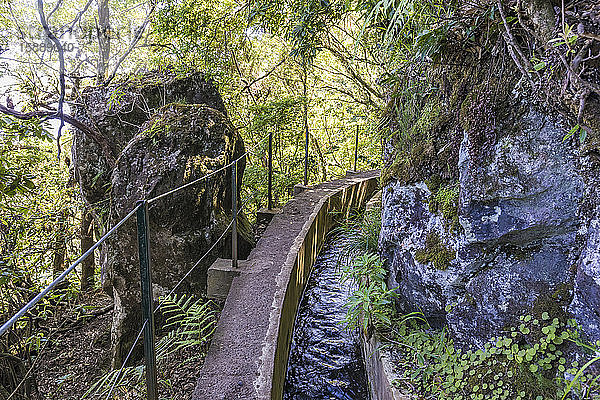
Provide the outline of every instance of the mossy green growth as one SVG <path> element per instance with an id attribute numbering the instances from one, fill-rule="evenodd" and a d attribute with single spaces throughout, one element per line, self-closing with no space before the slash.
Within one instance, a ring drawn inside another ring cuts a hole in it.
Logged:
<path id="1" fill-rule="evenodd" d="M 452 261 L 455 257 L 455 253 L 443 243 L 438 233 L 434 231 L 430 231 L 427 235 L 425 243 L 425 248 L 417 250 L 415 254 L 415 257 L 418 262 L 424 264 L 431 263 L 436 269 L 445 270 L 449 267 Z"/>
<path id="2" fill-rule="evenodd" d="M 411 132 L 412 135 L 416 136 L 420 134 L 429 134 L 433 132 L 440 122 L 440 118 L 442 115 L 442 107 L 441 103 L 437 98 L 433 97 L 430 101 L 427 102 L 421 111 L 419 117 L 415 123 L 412 127 Z"/>
<path id="3" fill-rule="evenodd" d="M 397 107 L 395 119 L 398 125 L 392 141 L 395 148 L 394 159 L 382 170 L 382 184 L 384 185 L 390 180 L 394 178 L 405 184 L 422 181 L 430 174 L 432 169 L 439 169 L 442 165 L 446 166 L 446 159 L 438 153 L 447 143 L 447 137 L 440 137 L 441 128 L 450 118 L 439 98 L 432 94 L 422 107 L 415 99 L 406 99 Z"/>
<path id="4" fill-rule="evenodd" d="M 570 315 L 566 310 L 573 297 L 573 285 L 570 283 L 563 283 L 552 291 L 548 293 L 540 295 L 534 302 L 532 306 L 531 313 L 534 319 L 543 320 L 545 315 L 550 315 L 554 318 L 557 318 L 560 323 L 564 325 L 568 322 Z M 536 339 L 542 336 L 541 328 L 536 329 L 532 333 Z"/>
<path id="5" fill-rule="evenodd" d="M 433 213 L 440 212 L 447 222 L 449 227 L 454 230 L 459 228 L 458 210 L 459 188 L 458 184 L 442 185 L 441 180 L 438 175 L 436 175 L 425 181 L 432 194 L 429 199 L 429 211 Z"/>

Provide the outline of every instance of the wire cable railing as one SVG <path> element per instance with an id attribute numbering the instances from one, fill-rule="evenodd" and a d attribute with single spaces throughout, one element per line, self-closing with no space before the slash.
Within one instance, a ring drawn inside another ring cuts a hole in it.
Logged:
<path id="1" fill-rule="evenodd" d="M 118 384 L 123 373 L 126 367 L 127 363 L 131 356 L 135 347 L 137 344 L 149 321 L 146 319 L 143 324 L 136 337 L 130 349 L 129 350 L 127 355 L 123 362 L 121 367 L 118 372 L 113 381 L 106 397 L 106 400 L 110 399 L 111 396 L 115 388 Z"/>
<path id="2" fill-rule="evenodd" d="M 135 214 L 139 207 L 139 205 L 132 210 L 95 243 L 92 247 L 83 254 L 52 282 L 22 308 L 0 327 L 0 336 L 13 326 L 16 322 L 32 308 L 61 282 L 82 262 L 86 259 L 109 237 L 116 231 L 130 218 Z"/>
<path id="3" fill-rule="evenodd" d="M 232 218 L 226 228 L 214 242 L 209 249 L 204 252 L 203 254 L 174 286 L 166 296 L 164 296 L 160 303 L 154 308 L 153 312 L 157 313 L 164 304 L 166 300 L 172 296 L 178 288 L 185 280 L 200 264 L 208 256 L 212 253 L 212 252 L 225 237 L 230 230 L 233 224 L 233 218 Z M 138 342 L 144 330 L 148 323 L 148 320 L 145 320 L 128 352 L 127 356 L 124 360 L 122 365 L 118 372 L 112 380 L 111 386 L 105 399 L 108 400 L 119 383 L 122 375 L 132 354 L 134 349 Z M 243 209 L 243 207 L 238 210 L 236 217 L 239 217 Z"/>
<path id="4" fill-rule="evenodd" d="M 144 354 L 146 361 L 146 379 L 147 395 L 149 400 L 158 400 L 157 387 L 156 360 L 156 351 L 154 333 L 154 315 L 161 307 L 167 298 L 173 294 L 190 275 L 215 249 L 231 230 L 232 248 L 232 266 L 237 269 L 237 220 L 245 205 L 243 203 L 238 209 L 237 164 L 255 151 L 268 138 L 268 208 L 272 209 L 272 175 L 273 157 L 272 150 L 273 132 L 263 137 L 240 156 L 225 165 L 198 178 L 149 199 L 140 200 L 132 210 L 109 230 L 83 254 L 55 279 L 0 327 L 0 336 L 13 327 L 21 317 L 34 307 L 85 260 L 101 245 L 137 213 L 138 248 L 140 267 L 140 278 L 142 293 L 142 303 L 143 323 L 120 368 L 112 383 L 106 399 L 109 399 L 118 383 L 135 348 L 144 332 Z M 232 218 L 227 226 L 220 235 L 175 285 L 153 310 L 151 269 L 150 262 L 150 240 L 148 206 L 159 200 L 191 187 L 216 175 L 228 169 L 232 169 L 231 183 L 232 187 Z"/>
<path id="5" fill-rule="evenodd" d="M 259 146 L 263 142 L 271 135 L 266 135 L 258 142 L 257 142 L 253 148 L 247 151 L 236 159 L 232 161 L 228 164 L 223 166 L 216 170 L 209 173 L 190 182 L 168 191 L 162 194 L 147 200 L 148 204 L 151 204 L 158 200 L 171 195 L 184 189 L 190 187 L 219 173 L 231 167 L 249 154 L 251 154 L 255 148 Z"/>
<path id="6" fill-rule="evenodd" d="M 233 227 L 232 238 L 232 265 L 237 266 L 237 237 L 236 220 L 244 207 L 237 208 L 237 164 L 251 154 L 268 138 L 272 137 L 271 133 L 262 138 L 250 149 L 227 164 L 207 174 L 152 198 L 139 201 L 131 211 L 111 228 L 95 243 L 56 278 L 0 327 L 0 336 L 13 327 L 17 322 L 21 318 L 34 307 L 71 273 L 99 247 L 131 218 L 134 214 L 138 213 L 138 235 L 140 256 L 143 312 L 151 317 L 145 319 L 140 330 L 111 386 L 107 399 L 110 397 L 122 374 L 135 348 L 144 332 L 145 347 L 151 347 L 150 352 L 145 348 L 145 358 L 153 361 L 146 365 L 148 398 L 153 400 L 157 399 L 155 354 L 147 354 L 155 352 L 153 314 L 158 311 L 164 303 L 164 298 L 155 309 L 151 309 L 153 304 L 151 291 L 145 289 L 151 288 L 148 215 L 148 206 L 153 203 L 206 180 L 232 167 L 232 219 L 221 234 L 170 291 L 171 296 L 185 280 L 215 249 Z M 145 249 L 143 241 L 147 242 Z M 144 250 L 147 254 L 142 254 Z"/>

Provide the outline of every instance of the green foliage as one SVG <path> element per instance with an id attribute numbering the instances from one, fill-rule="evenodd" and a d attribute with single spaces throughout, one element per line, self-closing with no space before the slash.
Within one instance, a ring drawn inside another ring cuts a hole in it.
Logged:
<path id="1" fill-rule="evenodd" d="M 437 191 L 433 197 L 432 202 L 430 202 L 430 206 L 435 208 L 440 211 L 446 220 L 452 223 L 454 228 L 458 223 L 458 198 L 459 194 L 458 185 L 443 186 Z"/>
<path id="2" fill-rule="evenodd" d="M 341 273 L 342 280 L 350 280 L 354 282 L 359 289 L 370 283 L 369 281 L 380 283 L 385 281 L 386 272 L 380 259 L 379 256 L 373 253 L 365 253 L 357 256 L 353 259 L 351 263 L 343 265 Z"/>
<path id="3" fill-rule="evenodd" d="M 595 390 L 597 396 L 600 391 L 600 381 L 599 383 L 600 376 L 592 374 L 586 374 L 586 372 L 592 365 L 600 360 L 600 355 L 597 356 L 589 360 L 580 368 L 576 372 L 574 376 L 565 389 L 564 394 L 561 400 L 565 400 L 569 394 L 571 394 L 575 387 L 578 392 L 590 392 Z M 600 354 L 600 342 L 596 342 L 595 354 Z M 576 366 L 570 371 L 575 373 Z M 587 388 L 593 388 L 590 390 Z"/>
<path id="4" fill-rule="evenodd" d="M 104 375 L 92 385 L 88 391 L 83 395 L 82 399 L 90 398 L 95 399 L 106 399 L 112 387 L 116 387 L 111 396 L 113 399 L 118 394 L 122 396 L 129 391 L 131 391 L 135 388 L 140 391 L 145 382 L 145 364 L 133 367 L 125 367 L 122 371 L 118 370 L 112 370 Z"/>
<path id="5" fill-rule="evenodd" d="M 584 143 L 586 138 L 587 138 L 587 130 L 584 128 L 579 125 L 581 124 L 576 124 L 576 125 L 572 127 L 569 131 L 563 138 L 563 142 L 564 142 L 575 136 L 579 138 L 579 142 L 582 144 Z"/>
<path id="6" fill-rule="evenodd" d="M 384 44 L 391 50 L 397 52 L 397 56 L 403 60 L 408 61 L 421 60 L 426 58 L 433 59 L 437 58 L 445 38 L 448 32 L 455 23 L 447 18 L 452 14 L 452 7 L 451 3 L 434 0 L 380 0 L 375 3 L 371 1 L 362 3 L 360 7 L 366 12 L 364 27 L 379 26 L 383 29 L 382 37 Z"/>
<path id="7" fill-rule="evenodd" d="M 251 106 L 252 118 L 248 128 L 250 132 L 261 132 L 265 133 L 270 131 L 277 132 L 289 131 L 296 132 L 296 137 L 302 128 L 303 106 L 307 100 L 301 97 L 284 97 L 286 98 L 274 100 L 266 103 Z"/>
<path id="8" fill-rule="evenodd" d="M 549 43 L 554 47 L 566 46 L 567 50 L 566 54 L 567 56 L 575 51 L 573 48 L 577 41 L 578 35 L 574 32 L 572 27 L 568 24 L 565 24 L 562 29 L 559 36 L 555 38 L 550 40 Z"/>
<path id="9" fill-rule="evenodd" d="M 154 55 L 159 65 L 170 64 L 184 70 L 199 69 L 206 73 L 222 85 L 227 86 L 229 71 L 234 57 L 242 57 L 245 51 L 244 32 L 246 25 L 244 9 L 240 9 L 235 1 L 220 1 L 212 0 L 200 2 L 192 0 L 162 0 L 152 21 L 152 28 L 159 42 L 165 44 L 154 48 Z"/>
<path id="10" fill-rule="evenodd" d="M 68 185 L 69 175 L 65 165 L 57 161 L 47 129 L 47 125 L 38 121 L 16 121 L 6 117 L 0 117 L 3 131 L 0 140 L 0 240 L 0 321 L 5 321 L 31 299 L 31 294 L 39 291 L 52 277 L 55 259 L 63 258 L 65 265 L 77 251 L 75 243 L 78 202 L 74 197 L 74 188 Z M 0 338 L 0 353 L 8 353 L 25 360 L 36 354 L 48 340 L 49 330 L 57 325 L 55 316 L 60 314 L 63 308 L 71 304 L 78 293 L 76 277 L 69 281 L 45 298 L 12 328 L 10 333 Z M 63 144 L 68 148 L 68 142 Z"/>
<path id="11" fill-rule="evenodd" d="M 344 322 L 348 328 L 353 329 L 360 326 L 366 333 L 368 326 L 388 326 L 391 322 L 393 311 L 392 303 L 397 294 L 392 290 L 388 290 L 385 279 L 386 273 L 383 267 L 383 263 L 377 255 L 370 253 L 366 253 L 355 258 L 353 262 L 343 267 L 342 274 L 342 279 L 351 280 L 357 285 L 357 288 L 350 297 L 347 304 L 348 310 Z"/>
<path id="12" fill-rule="evenodd" d="M 251 24 L 257 24 L 273 33 L 281 35 L 291 42 L 293 47 L 292 54 L 298 56 L 305 62 L 310 62 L 316 57 L 317 53 L 323 46 L 324 40 L 331 26 L 338 22 L 349 9 L 347 1 L 310 0 L 306 1 L 290 0 L 283 1 L 271 0 L 253 0 L 250 4 L 249 20 Z"/>
<path id="13" fill-rule="evenodd" d="M 284 204 L 289 198 L 292 187 L 302 179 L 303 169 L 303 152 L 301 151 L 303 143 L 302 112 L 305 99 L 294 97 L 287 97 L 250 107 L 252 117 L 247 128 L 247 133 L 253 137 L 264 139 L 269 133 L 273 133 L 273 195 L 275 204 Z M 265 183 L 268 178 L 268 140 L 263 140 L 255 153 L 258 162 L 247 164 L 244 176 L 244 182 L 247 190 L 255 195 L 253 199 L 258 209 L 267 197 L 267 187 Z M 249 142 L 248 147 L 253 146 Z"/>
<path id="14" fill-rule="evenodd" d="M 356 215 L 345 221 L 334 231 L 343 238 L 343 246 L 339 260 L 342 281 L 350 281 L 357 287 L 347 302 L 348 311 L 344 321 L 345 325 L 352 329 L 360 326 L 365 331 L 371 326 L 384 326 L 389 325 L 394 311 L 393 302 L 396 295 L 395 290 L 388 290 L 386 282 L 387 273 L 383 266 L 383 262 L 377 254 L 377 248 L 379 233 L 381 229 L 381 211 L 378 207 Z"/>
<path id="15" fill-rule="evenodd" d="M 206 344 L 212 335 L 216 326 L 216 321 L 214 313 L 214 304 L 209 301 L 207 302 L 202 299 L 196 299 L 191 296 L 181 295 L 179 296 L 175 294 L 163 300 L 163 312 L 166 317 L 166 323 L 165 328 L 173 329 L 167 336 L 160 341 L 157 349 L 157 353 L 160 358 L 165 357 L 171 353 L 190 346 L 201 346 Z"/>
<path id="16" fill-rule="evenodd" d="M 343 236 L 344 240 L 343 250 L 341 254 L 340 261 L 349 261 L 354 257 L 363 253 L 370 254 L 377 254 L 378 246 L 379 233 L 381 229 L 381 212 L 380 208 L 375 208 L 358 214 L 342 222 L 339 227 L 335 228 L 334 232 L 339 233 Z"/>
<path id="17" fill-rule="evenodd" d="M 598 395 L 599 386 L 596 378 L 590 374 L 578 385 L 575 378 L 570 384 L 563 376 L 577 375 L 579 363 L 575 361 L 568 362 L 569 353 L 565 353 L 567 341 L 579 342 L 580 334 L 573 321 L 563 324 L 556 318 L 552 318 L 546 313 L 543 320 L 534 319 L 531 315 L 521 317 L 521 324 L 517 327 L 512 327 L 507 335 L 494 338 L 481 349 L 456 349 L 444 330 L 435 332 L 424 328 L 418 323 L 400 324 L 394 329 L 396 334 L 394 340 L 402 345 L 397 349 L 402 353 L 398 366 L 402 376 L 394 383 L 400 387 L 425 398 L 446 399 L 519 399 L 524 400 L 565 398 L 570 390 L 580 399 L 591 399 Z M 580 345 L 579 350 L 586 350 Z"/>
<path id="18" fill-rule="evenodd" d="M 33 165 L 39 160 L 40 154 L 31 159 L 24 154 L 15 151 L 26 142 L 29 143 L 36 142 L 36 139 L 40 141 L 50 141 L 51 137 L 47 125 L 38 120 L 18 121 L 9 116 L 5 116 L 0 115 L 0 130 L 3 134 L 0 138 L 0 200 L 5 196 L 13 196 L 19 193 L 25 193 L 35 188 L 35 178 Z"/>
<path id="19" fill-rule="evenodd" d="M 435 96 L 437 90 L 428 79 L 420 76 L 397 87 L 396 92 L 385 113 L 392 120 L 391 124 L 394 128 L 386 138 L 394 147 L 394 153 L 393 158 L 382 172 L 382 180 L 384 184 L 394 178 L 404 183 L 409 184 L 425 180 L 433 174 L 439 175 L 443 173 L 447 175 L 448 166 L 443 153 L 449 146 L 448 139 L 439 132 L 449 118 L 449 114 L 445 110 L 446 105 L 442 104 Z"/>
<path id="20" fill-rule="evenodd" d="M 415 254 L 415 257 L 417 261 L 423 264 L 431 263 L 436 269 L 445 270 L 450 266 L 455 257 L 455 253 L 443 243 L 438 233 L 434 231 L 432 231 L 427 234 L 425 244 L 425 248 L 417 250 Z"/>

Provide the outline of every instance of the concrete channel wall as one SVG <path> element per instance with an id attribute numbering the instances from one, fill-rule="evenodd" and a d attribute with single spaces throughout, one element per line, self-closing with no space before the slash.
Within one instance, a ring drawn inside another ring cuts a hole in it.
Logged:
<path id="1" fill-rule="evenodd" d="M 389 348 L 384 347 L 384 342 L 381 341 L 376 333 L 368 337 L 361 331 L 361 346 L 369 383 L 370 391 L 372 400 L 410 400 L 409 396 L 400 392 L 397 388 L 393 386 L 393 380 L 399 377 L 394 371 Z"/>
<path id="2" fill-rule="evenodd" d="M 197 386 L 192 398 L 196 400 L 231 400 L 235 399 L 258 400 L 278 400 L 282 398 L 289 351 L 298 305 L 316 257 L 335 218 L 344 218 L 354 209 L 361 208 L 376 189 L 379 170 L 351 175 L 304 191 L 286 205 L 281 214 L 275 216 L 238 275 L 234 277 L 205 362 L 200 372 Z"/>
<path id="3" fill-rule="evenodd" d="M 360 333 L 361 348 L 369 383 L 370 391 L 372 400 L 410 400 L 410 396 L 404 394 L 397 389 L 393 384 L 394 379 L 400 377 L 394 371 L 390 348 L 384 345 L 376 330 L 369 330 L 369 335 L 361 328 Z M 373 211 L 381 208 L 382 192 L 378 191 L 367 203 L 365 207 L 366 212 Z"/>

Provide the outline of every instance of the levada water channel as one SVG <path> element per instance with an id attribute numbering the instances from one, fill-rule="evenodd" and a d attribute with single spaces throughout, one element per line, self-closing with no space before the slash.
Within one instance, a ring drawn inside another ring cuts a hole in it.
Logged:
<path id="1" fill-rule="evenodd" d="M 343 324 L 347 309 L 346 304 L 351 294 L 352 286 L 351 282 L 340 282 L 338 262 L 343 243 L 343 237 L 329 237 L 319 255 L 316 261 L 301 301 L 295 323 L 284 390 L 284 400 L 369 400 L 368 384 L 357 332 L 349 331 Z"/>

